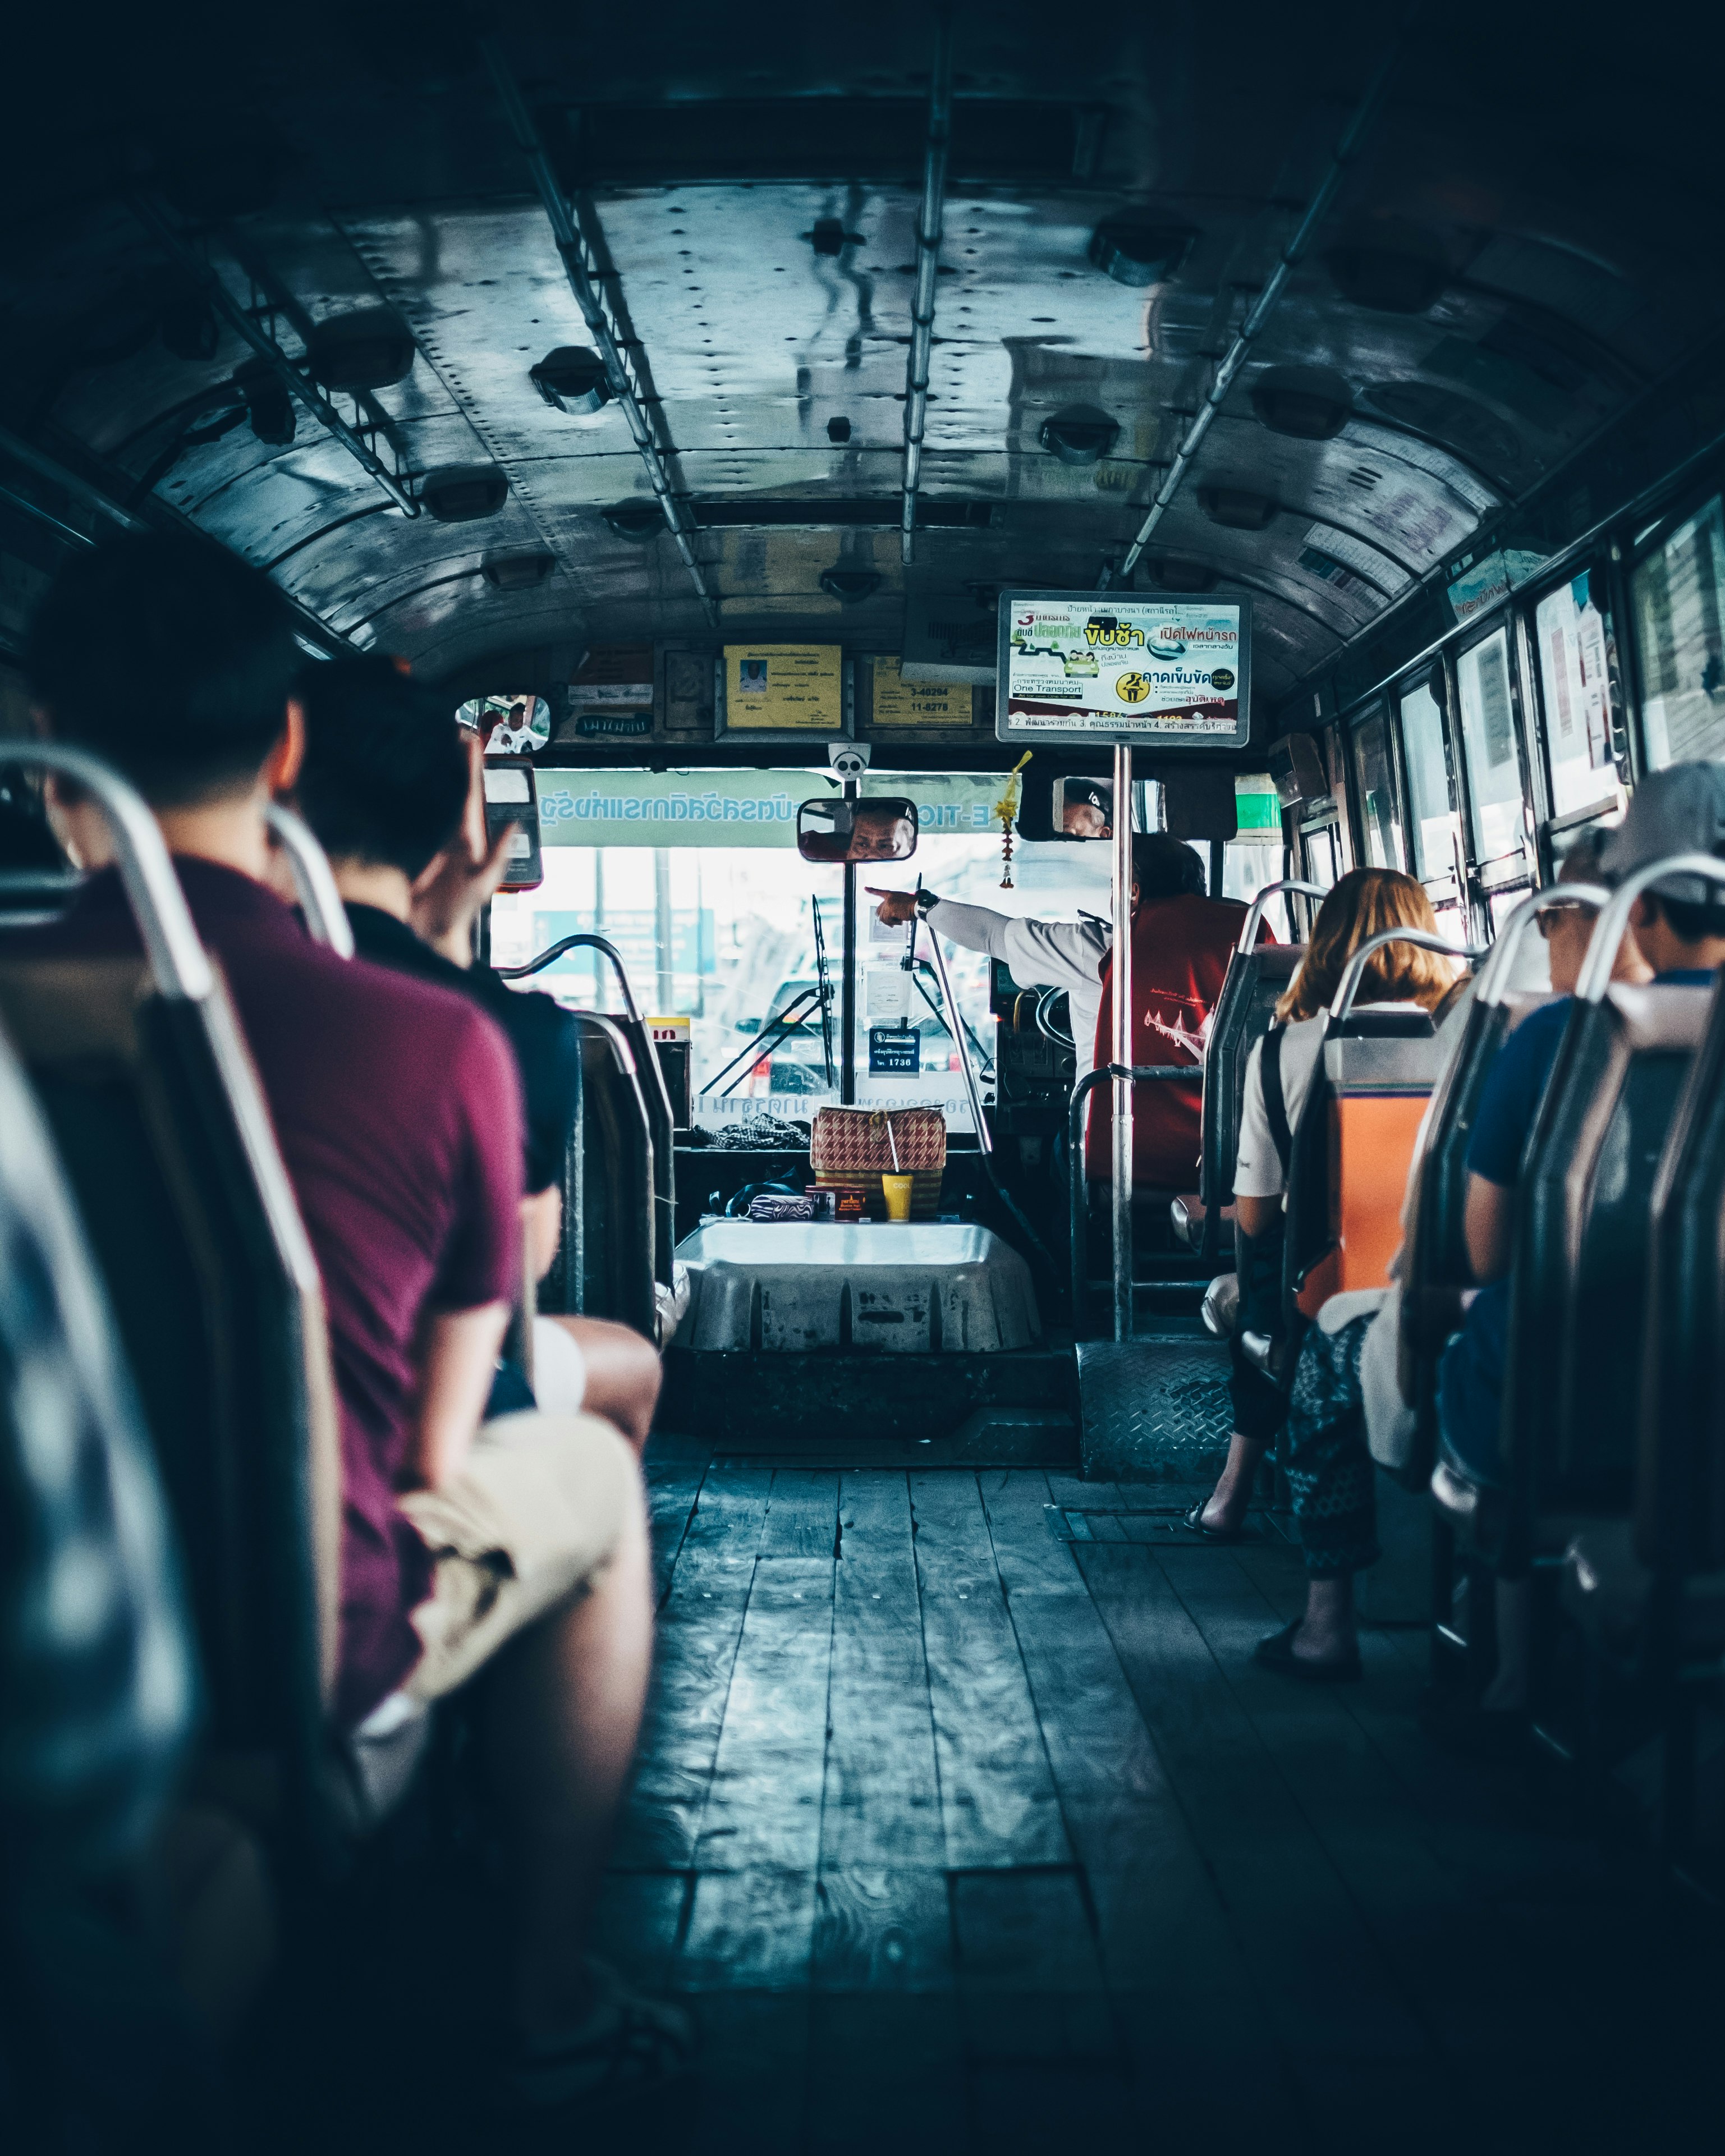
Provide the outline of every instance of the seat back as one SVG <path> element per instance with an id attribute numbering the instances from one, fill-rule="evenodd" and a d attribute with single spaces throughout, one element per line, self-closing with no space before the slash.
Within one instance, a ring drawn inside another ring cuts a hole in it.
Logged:
<path id="1" fill-rule="evenodd" d="M 1725 1569 L 1725 976 L 1714 988 L 1706 1027 L 1683 1086 L 1654 1187 L 1651 1219 L 1635 1487 L 1635 1541 L 1640 1561 L 1667 1578 Z"/>
<path id="2" fill-rule="evenodd" d="M 1522 1509 L 1538 1535 L 1540 1520 L 1620 1516 L 1628 1510 L 1632 1485 L 1653 1194 L 1658 1168 L 1707 1014 L 1708 990 L 1656 983 L 1644 988 L 1613 984 L 1599 1000 L 1576 1003 L 1531 1138 L 1519 1189 L 1501 1437 Z"/>
<path id="3" fill-rule="evenodd" d="M 656 1218 L 658 1204 L 652 1119 L 634 1054 L 620 1023 L 601 1014 L 577 1012 L 583 1034 L 580 1096 L 566 1156 L 563 1189 L 564 1232 L 557 1263 L 539 1289 L 541 1309 L 614 1318 L 655 1339 L 657 1325 Z"/>
<path id="4" fill-rule="evenodd" d="M 1284 1260 L 1284 1303 L 1310 1318 L 1332 1294 L 1384 1285 L 1400 1239 L 1402 1208 L 1416 1136 L 1446 1050 L 1426 1013 L 1365 1008 L 1330 1019 L 1319 1065 L 1294 1132 L 1289 1174 Z"/>
<path id="5" fill-rule="evenodd" d="M 1247 1063 L 1251 1046 L 1271 1029 L 1276 1004 L 1304 957 L 1303 945 L 1268 945 L 1235 953 L 1212 1019 L 1204 1064 L 1199 1190 L 1206 1210 L 1199 1255 L 1212 1260 L 1220 1254 L 1224 1234 L 1223 1209 L 1234 1202 L 1233 1178 L 1240 1139 Z"/>
<path id="6" fill-rule="evenodd" d="M 331 1861 L 345 1812 L 326 1728 L 339 1645 L 341 1478 L 338 1430 L 318 1273 L 227 992 L 200 949 L 153 822 L 138 798 L 95 760 L 57 749 L 52 754 L 105 808 L 127 807 L 133 847 L 154 846 L 148 860 L 121 854 L 148 956 L 29 956 L 27 945 L 0 952 L 0 1011 L 54 1137 L 114 1312 L 179 1537 L 206 1681 L 204 1772 L 232 1794 L 275 1814 L 290 1856 L 319 1866 Z"/>

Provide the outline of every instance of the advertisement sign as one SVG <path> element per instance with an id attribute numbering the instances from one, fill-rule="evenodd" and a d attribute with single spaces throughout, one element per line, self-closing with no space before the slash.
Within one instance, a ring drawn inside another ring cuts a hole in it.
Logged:
<path id="1" fill-rule="evenodd" d="M 722 664 L 722 702 L 719 732 L 807 733 L 837 738 L 846 734 L 842 647 L 838 645 L 762 644 L 725 646 Z"/>
<path id="2" fill-rule="evenodd" d="M 906 681 L 993 686 L 996 680 L 996 626 L 993 609 L 982 608 L 968 594 L 907 598 L 902 652 L 902 673 Z"/>
<path id="3" fill-rule="evenodd" d="M 1249 728 L 1250 602 L 1199 597 L 1005 593 L 999 599 L 998 735 L 1004 741 L 1027 744 L 1140 744 L 1215 749 L 1246 746 Z"/>
<path id="4" fill-rule="evenodd" d="M 882 655 L 872 659 L 871 724 L 877 728 L 968 728 L 973 721 L 973 692 L 971 686 L 916 681 L 905 678 L 900 657 Z"/>

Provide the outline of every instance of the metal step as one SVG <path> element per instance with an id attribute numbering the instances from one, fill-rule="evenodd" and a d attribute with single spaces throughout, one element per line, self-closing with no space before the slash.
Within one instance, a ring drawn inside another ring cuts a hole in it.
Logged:
<path id="1" fill-rule="evenodd" d="M 1183 1334 L 1152 1335 L 1125 1342 L 1085 1342 L 1076 1347 L 1083 1468 L 1086 1477 L 1134 1481 L 1171 1481 L 1199 1485 L 1214 1481 L 1225 1459 L 1234 1418 L 1227 1386 L 1229 1357 L 1224 1343 Z"/>

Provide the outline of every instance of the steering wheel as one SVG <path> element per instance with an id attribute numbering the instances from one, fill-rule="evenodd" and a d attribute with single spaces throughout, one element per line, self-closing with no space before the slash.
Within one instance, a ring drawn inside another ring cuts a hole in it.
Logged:
<path id="1" fill-rule="evenodd" d="M 1067 1004 L 1066 993 L 1054 987 L 1042 990 L 1037 999 L 1034 1015 L 1037 1029 L 1045 1038 L 1057 1046 L 1070 1049 L 1076 1047 L 1075 1039 L 1070 1029 L 1070 1004 L 1067 1005 L 1068 1028 L 1063 1030 L 1052 1015 L 1056 1004 Z"/>

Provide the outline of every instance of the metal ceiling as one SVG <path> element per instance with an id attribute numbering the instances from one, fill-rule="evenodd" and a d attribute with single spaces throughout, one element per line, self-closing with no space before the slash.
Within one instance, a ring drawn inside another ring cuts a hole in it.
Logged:
<path id="1" fill-rule="evenodd" d="M 0 422 L 136 511 L 148 492 L 273 572 L 303 608 L 356 644 L 403 652 L 434 680 L 536 649 L 665 637 L 701 643 L 720 634 L 840 636 L 856 649 L 896 649 L 906 594 L 1021 582 L 1087 588 L 1127 554 L 1383 58 L 1394 18 L 1380 8 L 1092 9 L 1070 27 L 1014 0 L 952 10 L 952 108 L 932 298 L 926 413 L 917 425 L 916 299 L 937 39 L 929 8 L 711 10 L 668 0 L 645 25 L 612 18 L 553 36 L 541 10 L 494 13 L 495 49 L 581 248 L 585 299 L 464 10 L 361 9 L 341 44 L 240 30 L 84 56 L 70 100 L 65 50 L 14 76 L 23 108 L 53 112 L 0 245 Z M 1722 324 L 1715 237 L 1725 186 L 1707 155 L 1704 85 L 1679 47 L 1583 7 L 1523 13 L 1481 40 L 1430 6 L 1416 23 L 1375 121 L 1154 527 L 1141 580 L 1173 557 L 1258 598 L 1257 697 L 1270 703 Z M 357 396 L 311 391 L 285 445 L 234 419 L 234 375 L 267 341 L 294 361 L 317 323 L 387 305 L 418 347 L 406 378 Z M 1173 275 L 1142 290 L 1115 281 L 1091 259 L 1096 227 L 1122 214 L 1192 236 Z M 1320 370 L 1346 406 L 1329 440 L 1271 432 L 1253 393 L 1285 369 Z M 595 343 L 616 342 L 610 399 L 586 417 L 548 404 L 528 371 L 554 348 Z M 347 435 L 419 506 L 429 475 L 500 472 L 502 507 L 472 522 L 403 514 Z M 1045 423 L 1076 406 L 1107 415 L 1118 433 L 1093 464 L 1064 463 L 1042 444 Z M 548 553 L 555 567 L 530 588 L 494 588 L 487 562 Z M 207 275 L 220 290 L 203 341 L 177 327 Z M 834 568 L 879 578 L 870 595 L 846 604 L 819 583 Z M 603 511 L 659 502 L 670 516 L 629 536 Z M 30 496 L 31 477 L 0 454 L 0 489 Z"/>

